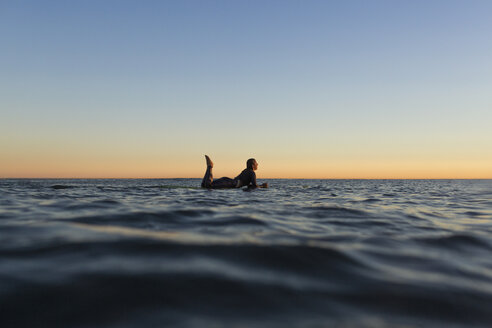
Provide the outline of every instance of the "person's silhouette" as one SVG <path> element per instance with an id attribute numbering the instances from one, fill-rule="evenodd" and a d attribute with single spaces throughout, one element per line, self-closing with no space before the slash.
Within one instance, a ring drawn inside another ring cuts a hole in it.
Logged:
<path id="1" fill-rule="evenodd" d="M 249 188 L 267 188 L 269 184 L 265 183 L 257 186 L 255 170 L 259 167 L 257 161 L 253 158 L 248 159 L 246 163 L 246 168 L 238 176 L 233 179 L 232 178 L 224 177 L 214 180 L 212 170 L 214 164 L 209 157 L 205 155 L 207 167 L 201 186 L 204 188 L 213 189 L 238 188 L 245 186 Z"/>

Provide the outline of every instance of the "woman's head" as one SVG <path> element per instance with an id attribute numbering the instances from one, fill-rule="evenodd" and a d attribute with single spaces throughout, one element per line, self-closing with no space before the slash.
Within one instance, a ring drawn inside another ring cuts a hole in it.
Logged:
<path id="1" fill-rule="evenodd" d="M 257 170 L 258 166 L 258 165 L 257 161 L 253 158 L 251 158 L 247 160 L 247 167 L 248 169 Z"/>

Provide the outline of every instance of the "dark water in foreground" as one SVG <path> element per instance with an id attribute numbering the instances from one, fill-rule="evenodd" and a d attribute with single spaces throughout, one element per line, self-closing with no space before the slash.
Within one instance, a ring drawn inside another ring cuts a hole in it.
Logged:
<path id="1" fill-rule="evenodd" d="M 196 179 L 171 180 L 0 180 L 0 327 L 368 327 L 421 326 L 448 327 L 492 326 L 492 180 L 268 180 L 272 188 L 250 192 L 239 190 L 210 191 L 194 188 L 201 182 Z"/>

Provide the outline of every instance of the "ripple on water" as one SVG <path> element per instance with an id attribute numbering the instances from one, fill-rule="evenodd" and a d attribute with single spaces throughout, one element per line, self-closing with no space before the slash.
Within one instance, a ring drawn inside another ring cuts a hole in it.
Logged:
<path id="1" fill-rule="evenodd" d="M 492 220 L 492 214 L 490 213 L 481 212 L 477 211 L 467 211 L 462 214 L 469 216 L 482 218 L 486 217 L 490 217 Z"/>
<path id="2" fill-rule="evenodd" d="M 69 189 L 76 188 L 76 186 L 72 185 L 54 185 L 52 186 L 51 187 L 51 188 L 56 190 L 63 189 Z"/>
<path id="3" fill-rule="evenodd" d="M 179 224 L 192 223 L 195 221 L 189 219 L 198 218 L 205 216 L 210 216 L 216 213 L 212 210 L 207 209 L 185 210 L 177 210 L 151 211 L 139 211 L 131 213 L 123 214 L 91 215 L 71 218 L 70 221 L 83 223 L 100 224 L 112 224 L 116 225 L 121 224 L 131 226 L 137 226 L 146 225 L 150 223 L 156 223 Z"/>
<path id="4" fill-rule="evenodd" d="M 442 235 L 423 237 L 419 237 L 415 239 L 417 242 L 426 244 L 431 245 L 435 247 L 448 250 L 471 251 L 483 250 L 484 251 L 492 251 L 491 244 L 485 239 L 477 235 L 466 234 L 460 233 L 453 233 L 451 234 Z"/>
<path id="5" fill-rule="evenodd" d="M 313 218 L 361 218 L 370 216 L 369 212 L 357 209 L 335 206 L 313 206 L 309 207 L 302 207 L 302 213 L 307 216 Z"/>
<path id="6" fill-rule="evenodd" d="M 268 224 L 261 220 L 257 219 L 244 215 L 232 215 L 230 216 L 222 216 L 216 217 L 210 220 L 200 220 L 197 224 L 209 226 L 229 226 L 231 227 L 237 225 L 244 225 L 263 226 L 267 226 Z"/>
<path id="7" fill-rule="evenodd" d="M 373 203 L 382 201 L 381 199 L 375 198 L 368 198 L 362 201 L 368 203 Z"/>

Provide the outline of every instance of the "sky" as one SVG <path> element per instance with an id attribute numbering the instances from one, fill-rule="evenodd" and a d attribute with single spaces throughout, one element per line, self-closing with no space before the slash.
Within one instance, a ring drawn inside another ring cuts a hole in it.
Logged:
<path id="1" fill-rule="evenodd" d="M 243 169 L 248 158 L 255 157 L 259 164 L 257 178 L 492 178 L 492 1 L 419 0 L 413 1 L 273 1 L 109 1 L 5 1 L 0 1 L 0 178 L 202 178 L 205 168 L 204 153 L 215 161 L 214 176 L 235 176 Z"/>

